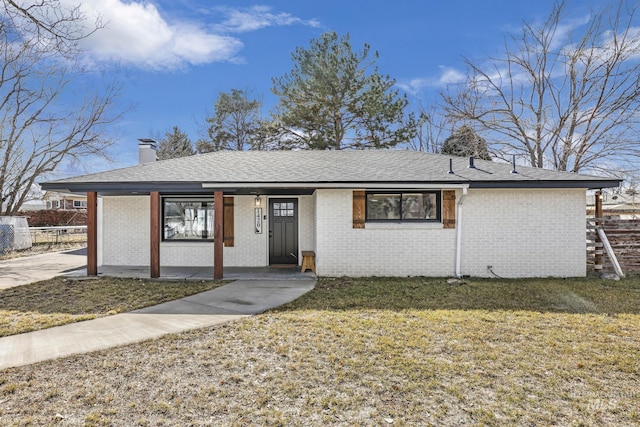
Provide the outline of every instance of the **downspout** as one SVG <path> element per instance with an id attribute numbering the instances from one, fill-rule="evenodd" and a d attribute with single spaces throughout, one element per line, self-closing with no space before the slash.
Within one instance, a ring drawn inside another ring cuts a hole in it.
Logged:
<path id="1" fill-rule="evenodd" d="M 462 227 L 462 209 L 463 201 L 467 193 L 468 187 L 462 187 L 462 194 L 457 204 L 457 210 L 456 215 L 457 219 L 456 224 L 456 242 L 455 265 L 455 278 L 462 278 L 461 271 L 461 249 Z"/>

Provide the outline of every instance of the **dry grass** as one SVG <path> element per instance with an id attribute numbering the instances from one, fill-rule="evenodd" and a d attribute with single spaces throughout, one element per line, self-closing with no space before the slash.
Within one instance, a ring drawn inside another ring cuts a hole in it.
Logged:
<path id="1" fill-rule="evenodd" d="M 0 291 L 0 337 L 22 333 L 134 310 L 187 296 L 217 287 L 226 282 L 217 281 L 197 282 L 177 282 L 107 278 L 83 280 L 58 277 L 53 279 L 7 289 Z"/>
<path id="2" fill-rule="evenodd" d="M 83 248 L 86 247 L 86 237 L 83 241 L 78 242 L 74 241 L 54 243 L 43 243 L 33 244 L 31 248 L 23 250 L 16 250 L 8 252 L 4 254 L 0 254 L 0 261 L 3 260 L 19 258 L 53 252 L 58 252 Z"/>
<path id="3" fill-rule="evenodd" d="M 598 280 L 471 280 L 460 286 L 449 286 L 441 279 L 323 279 L 313 291 L 285 307 L 236 322 L 92 354 L 76 356 L 0 372 L 0 425 L 478 425 L 504 425 L 631 426 L 640 424 L 640 280 L 605 282 Z"/>
<path id="4" fill-rule="evenodd" d="M 83 243 L 86 247 L 87 237 L 86 229 L 81 231 L 61 232 L 61 231 L 52 229 L 48 230 L 35 230 L 31 230 L 32 243 L 35 245 L 47 244 L 52 245 L 56 245 L 72 243 Z"/>

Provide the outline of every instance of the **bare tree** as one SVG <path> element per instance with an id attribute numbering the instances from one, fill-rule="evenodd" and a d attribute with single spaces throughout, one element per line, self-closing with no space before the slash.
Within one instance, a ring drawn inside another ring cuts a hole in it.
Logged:
<path id="1" fill-rule="evenodd" d="M 72 57 L 78 52 L 78 42 L 103 27 L 102 26 L 101 16 L 96 16 L 92 26 L 85 26 L 87 18 L 81 7 L 80 1 L 77 5 L 67 5 L 59 0 L 41 0 L 26 3 L 13 0 L 1 0 L 3 6 L 2 10 L 4 29 L 11 32 L 45 51 Z"/>
<path id="2" fill-rule="evenodd" d="M 81 96 L 74 96 L 74 103 L 63 102 L 64 94 L 71 88 L 73 77 L 78 77 L 79 69 L 72 61 L 77 52 L 77 42 L 82 36 L 91 33 L 84 30 L 84 19 L 78 9 L 64 9 L 58 1 L 41 0 L 32 6 L 21 7 L 22 3 L 5 0 L 0 15 L 0 213 L 7 215 L 15 214 L 26 199 L 30 188 L 40 178 L 51 172 L 64 160 L 77 160 L 87 156 L 105 156 L 104 149 L 113 143 L 104 128 L 119 118 L 123 113 L 113 113 L 120 86 L 108 83 L 101 93 L 92 94 L 86 92 Z"/>
<path id="3" fill-rule="evenodd" d="M 419 105 L 417 109 L 413 112 L 412 116 L 408 117 L 408 121 L 414 120 L 416 131 L 415 136 L 408 141 L 407 147 L 412 150 L 433 153 L 440 153 L 442 148 L 443 140 L 443 136 L 447 132 L 451 133 L 452 129 L 441 109 L 434 106 L 426 107 Z"/>
<path id="4" fill-rule="evenodd" d="M 549 167 L 559 170 L 578 172 L 584 170 L 610 169 L 640 155 L 637 135 L 640 103 L 640 31 L 633 23 L 640 5 L 635 1 L 621 0 L 616 4 L 594 11 L 585 22 L 571 26 L 565 20 L 565 2 L 556 3 L 545 21 L 539 25 L 524 23 L 521 34 L 505 40 L 505 55 L 482 62 L 467 60 L 468 78 L 465 84 L 448 90 L 443 96 L 449 116 L 455 121 L 474 123 L 498 152 L 519 154 L 535 167 Z"/>

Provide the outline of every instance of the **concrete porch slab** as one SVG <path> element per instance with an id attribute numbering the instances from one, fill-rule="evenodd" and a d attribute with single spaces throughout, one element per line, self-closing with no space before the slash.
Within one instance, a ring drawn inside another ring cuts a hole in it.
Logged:
<path id="1" fill-rule="evenodd" d="M 223 280 L 314 280 L 318 277 L 313 273 L 309 271 L 302 273 L 298 267 L 286 268 L 264 266 L 266 267 L 225 267 L 223 271 Z M 161 267 L 160 280 L 213 280 L 213 267 Z M 150 279 L 150 273 L 149 266 L 100 266 L 98 269 L 98 276 L 128 278 Z M 65 274 L 71 276 L 86 276 L 86 268 L 82 268 Z"/>

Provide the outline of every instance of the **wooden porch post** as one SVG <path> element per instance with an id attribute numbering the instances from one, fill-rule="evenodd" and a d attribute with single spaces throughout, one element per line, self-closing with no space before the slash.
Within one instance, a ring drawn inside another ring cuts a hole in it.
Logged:
<path id="1" fill-rule="evenodd" d="M 224 244 L 223 229 L 224 203 L 223 192 L 219 191 L 215 191 L 214 194 L 214 279 L 223 279 L 223 248 Z"/>
<path id="2" fill-rule="evenodd" d="M 87 192 L 87 276 L 97 276 L 98 273 L 97 268 L 97 192 Z"/>
<path id="3" fill-rule="evenodd" d="M 597 233 L 598 228 L 604 227 L 603 214 L 603 208 L 602 204 L 603 198 L 601 189 L 595 192 L 595 233 L 596 231 L 595 249 L 594 268 L 599 271 L 603 269 L 603 244 L 599 237 Z"/>
<path id="4" fill-rule="evenodd" d="M 603 199 L 601 190 L 599 190 L 595 192 L 595 217 L 598 222 L 601 223 L 603 219 L 603 208 L 602 203 Z"/>
<path id="5" fill-rule="evenodd" d="M 156 278 L 160 277 L 160 201 L 159 192 L 155 191 L 156 192 L 150 192 L 150 278 Z"/>

